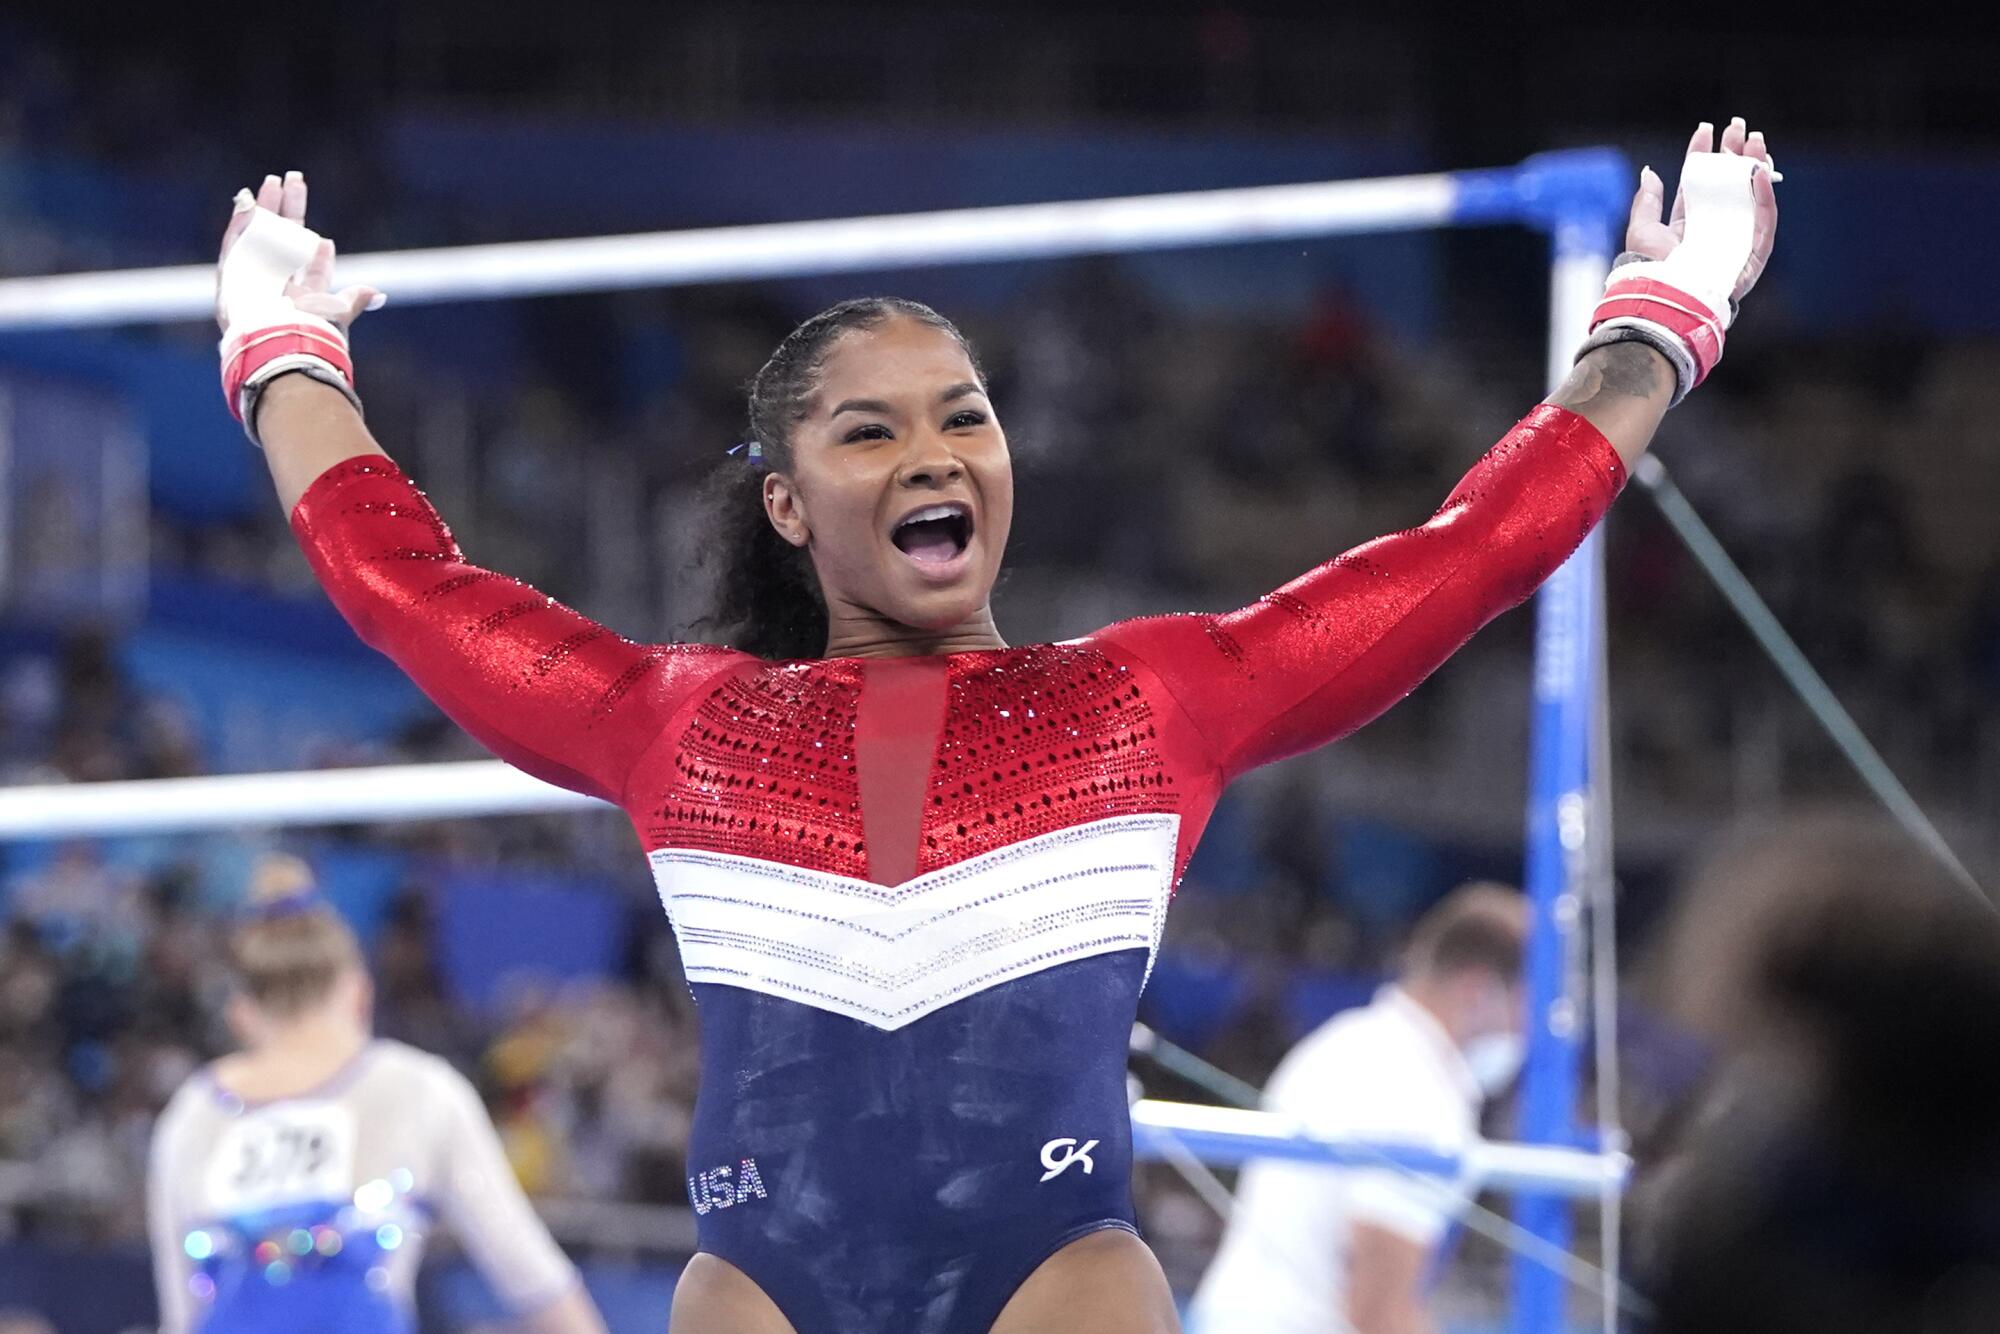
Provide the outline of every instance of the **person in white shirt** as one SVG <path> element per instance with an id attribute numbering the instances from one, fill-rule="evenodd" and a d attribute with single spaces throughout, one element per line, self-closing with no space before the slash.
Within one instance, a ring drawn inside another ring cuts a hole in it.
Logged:
<path id="1" fill-rule="evenodd" d="M 1521 895 L 1506 886 L 1474 882 L 1455 890 L 1418 921 L 1402 976 L 1365 1007 L 1335 1016 L 1306 1037 L 1282 1061 L 1263 1096 L 1265 1109 L 1297 1117 L 1316 1134 L 1457 1150 L 1475 1138 L 1482 1099 L 1512 1081 L 1521 1059 L 1525 1013 L 1521 974 L 1530 911 Z M 1464 1196 L 1454 1186 L 1386 1168 L 1354 1169 L 1262 1160 L 1245 1168 L 1221 1246 L 1196 1295 L 1190 1334 L 1432 1334 L 1435 1328 L 1425 1296 L 1424 1275 Z"/>
<path id="2" fill-rule="evenodd" d="M 228 942 L 236 988 L 227 1016 L 244 1049 L 191 1075 L 156 1123 L 149 1163 L 149 1223 L 163 1334 L 407 1334 L 414 1329 L 414 1277 L 434 1219 L 446 1223 L 499 1296 L 536 1334 L 603 1334 L 604 1325 L 577 1275 L 523 1195 L 474 1088 L 442 1058 L 370 1034 L 371 985 L 351 929 L 315 892 L 303 862 L 278 856 L 261 865 L 250 908 Z"/>

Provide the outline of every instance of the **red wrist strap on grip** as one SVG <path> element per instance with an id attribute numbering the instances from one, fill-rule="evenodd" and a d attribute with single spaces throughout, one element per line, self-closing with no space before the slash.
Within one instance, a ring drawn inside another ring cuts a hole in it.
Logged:
<path id="1" fill-rule="evenodd" d="M 1662 327 L 1679 340 L 1692 358 L 1694 372 L 1688 389 L 1701 383 L 1722 357 L 1725 341 L 1725 327 L 1722 317 L 1696 297 L 1657 278 L 1644 276 L 1618 277 L 1615 272 L 1594 310 L 1590 325 L 1592 331 L 1610 321 L 1619 319 L 1642 320 Z"/>
<path id="2" fill-rule="evenodd" d="M 225 400 L 233 416 L 242 421 L 244 388 L 265 368 L 281 358 L 309 358 L 323 363 L 351 389 L 356 379 L 348 344 L 337 328 L 327 323 L 297 323 L 256 329 L 238 338 L 231 338 L 224 352 L 221 376 Z"/>

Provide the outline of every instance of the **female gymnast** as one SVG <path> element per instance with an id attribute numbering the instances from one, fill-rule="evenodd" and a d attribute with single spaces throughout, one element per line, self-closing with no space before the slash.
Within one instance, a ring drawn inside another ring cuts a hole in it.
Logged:
<path id="1" fill-rule="evenodd" d="M 735 646 L 631 643 L 518 582 L 466 563 L 442 521 L 362 424 L 345 328 L 378 294 L 331 287 L 332 247 L 303 227 L 307 186 L 296 172 L 239 195 L 218 274 L 225 394 L 266 457 L 304 552 L 345 617 L 473 735 L 522 770 L 623 806 L 645 848 L 701 1011 L 703 1076 L 688 1166 L 701 1242 L 673 1301 L 676 1334 L 1157 1334 L 1177 1328 L 1167 1282 L 1134 1228 L 1124 1053 L 1171 891 L 1224 784 L 1249 768 L 1337 740 L 1399 700 L 1490 618 L 1528 596 L 1600 519 L 1667 410 L 1714 366 L 1735 307 L 1768 258 L 1777 212 L 1764 140 L 1739 121 L 1695 133 L 1671 217 L 1657 175 L 1643 171 L 1622 256 L 1572 376 L 1486 454 L 1428 523 L 1343 554 L 1236 613 L 1134 619 L 1070 642 L 1008 647 L 988 606 L 1013 514 L 1007 441 L 970 348 L 949 321 L 915 302 L 849 301 L 809 319 L 783 341 L 752 383 L 743 517 L 749 547 L 726 580 Z"/>
<path id="2" fill-rule="evenodd" d="M 244 1049 L 192 1075 L 157 1122 L 150 1153 L 149 1224 L 164 1334 L 414 1334 L 414 1278 L 433 1218 L 441 1215 L 497 1293 L 536 1334 L 603 1334 L 604 1326 L 572 1267 L 523 1196 L 475 1090 L 441 1058 L 370 1035 L 371 987 L 354 934 L 313 889 L 309 870 L 295 858 L 273 857 L 260 864 L 250 906 L 228 941 L 236 989 L 226 1015 Z"/>

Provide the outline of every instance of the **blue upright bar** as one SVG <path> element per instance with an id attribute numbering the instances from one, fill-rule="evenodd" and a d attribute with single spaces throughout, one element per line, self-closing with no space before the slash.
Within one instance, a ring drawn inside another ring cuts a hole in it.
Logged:
<path id="1" fill-rule="evenodd" d="M 1528 1143 L 1576 1144 L 1579 1139 L 1576 1120 L 1584 1023 L 1581 988 L 1583 974 L 1580 879 L 1593 777 L 1589 771 L 1595 637 L 1599 634 L 1597 584 L 1601 577 L 1601 540 L 1594 533 L 1538 594 L 1525 886 L 1535 913 L 1526 962 L 1528 1020 L 1527 1053 L 1521 1088 L 1519 1138 Z M 1565 1326 L 1566 1280 L 1542 1264 L 1517 1256 L 1514 1263 L 1515 1334 L 1558 1334 Z M 1567 1199 L 1522 1192 L 1515 1197 L 1515 1220 L 1528 1231 L 1563 1250 L 1573 1249 L 1574 1225 Z"/>
<path id="2" fill-rule="evenodd" d="M 1573 1146 L 1581 1143 L 1577 1114 L 1585 1029 L 1583 893 L 1592 800 L 1605 798 L 1609 775 L 1591 773 L 1598 641 L 1602 635 L 1602 541 L 1595 532 L 1541 589 L 1537 603 L 1524 887 L 1532 901 L 1533 921 L 1526 962 L 1527 1054 L 1522 1077 L 1518 1138 L 1525 1142 Z M 1549 374 L 1552 389 L 1564 377 L 1611 258 L 1613 238 L 1636 184 L 1629 161 L 1612 149 L 1586 149 L 1538 155 L 1512 169 L 1459 174 L 1458 222 L 1513 221 L 1540 228 L 1552 237 L 1553 265 Z M 1512 1334 L 1562 1334 L 1569 1293 L 1564 1278 L 1542 1263 L 1515 1256 Z M 1533 1235 L 1566 1251 L 1573 1249 L 1574 1220 L 1567 1200 L 1525 1190 L 1515 1194 L 1515 1220 Z"/>

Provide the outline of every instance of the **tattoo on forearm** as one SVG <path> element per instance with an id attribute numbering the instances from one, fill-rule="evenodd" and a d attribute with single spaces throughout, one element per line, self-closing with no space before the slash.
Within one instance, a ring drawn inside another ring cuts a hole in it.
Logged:
<path id="1" fill-rule="evenodd" d="M 1546 401 L 1578 412 L 1615 398 L 1671 398 L 1675 385 L 1673 373 L 1664 356 L 1637 340 L 1609 344 L 1591 351 L 1580 361 L 1558 391 Z"/>

